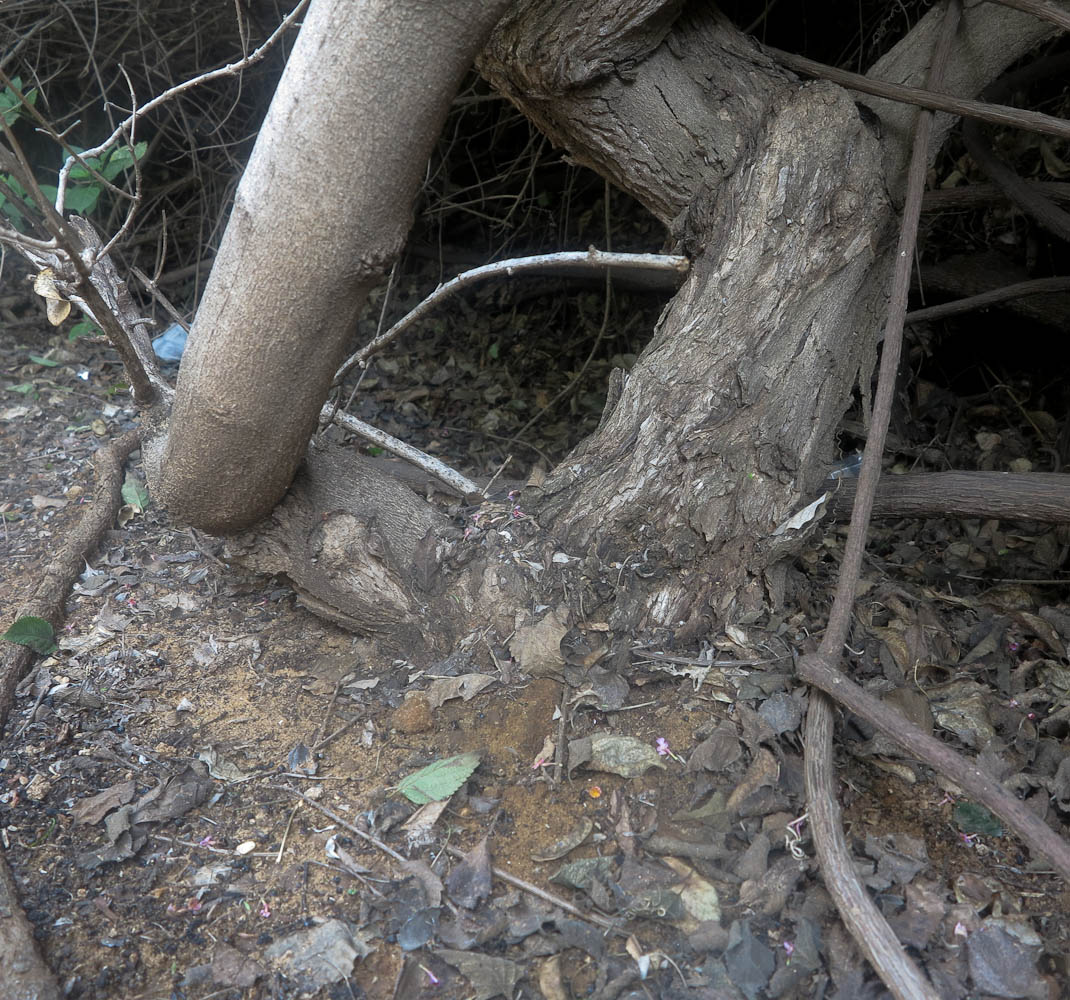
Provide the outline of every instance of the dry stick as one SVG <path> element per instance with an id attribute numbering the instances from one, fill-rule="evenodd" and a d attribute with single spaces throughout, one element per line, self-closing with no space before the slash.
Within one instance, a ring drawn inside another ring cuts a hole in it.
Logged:
<path id="1" fill-rule="evenodd" d="M 72 584 L 83 568 L 83 560 L 97 545 L 105 530 L 112 524 L 120 499 L 123 463 L 138 441 L 137 431 L 130 431 L 96 452 L 93 458 L 96 474 L 96 484 L 92 504 L 86 508 L 38 583 L 33 596 L 18 612 L 18 616 L 31 615 L 49 620 L 56 629 L 62 622 L 66 597 Z M 3 957 L 3 969 L 0 975 L 6 991 L 4 996 L 35 997 L 39 1000 L 59 1000 L 61 993 L 50 971 L 41 958 L 35 946 L 32 927 L 22 913 L 15 884 L 4 856 L 0 851 L 0 953 Z M 11 645 L 0 657 L 0 734 L 14 702 L 15 687 L 32 660 L 33 652 L 27 647 Z"/>
<path id="2" fill-rule="evenodd" d="M 990 183 L 971 183 L 966 186 L 926 191 L 923 199 L 922 212 L 931 212 L 969 208 L 994 201 L 1007 201 L 1007 195 L 1000 187 Z M 1052 201 L 1070 202 L 1070 183 L 1027 180 L 1026 184 Z"/>
<path id="3" fill-rule="evenodd" d="M 953 301 L 912 311 L 905 316 L 905 324 L 911 324 L 934 320 L 978 310 L 1009 300 L 1032 295 L 1070 291 L 1070 276 L 1060 276 L 1019 282 Z"/>
<path id="4" fill-rule="evenodd" d="M 1070 123 L 1059 118 L 1031 111 L 936 93 L 929 89 L 918 88 L 877 80 L 826 65 L 794 54 L 770 47 L 764 49 L 778 61 L 796 71 L 807 75 L 830 80 L 848 89 L 927 109 L 980 120 L 999 125 L 1070 139 Z"/>
<path id="5" fill-rule="evenodd" d="M 882 477 L 871 515 L 876 518 L 895 517 L 942 517 L 1026 520 L 1057 524 L 1070 524 L 1070 475 L 1058 473 L 1035 473 L 1019 474 L 973 471 L 922 472 Z M 828 505 L 829 516 L 838 521 L 848 521 L 856 490 L 854 481 L 840 478 L 829 492 Z"/>
<path id="6" fill-rule="evenodd" d="M 332 404 L 325 404 L 321 410 L 321 419 L 325 421 L 332 420 L 347 430 L 415 465 L 444 483 L 464 497 L 479 496 L 481 492 L 479 486 L 463 475 L 437 459 L 379 429 L 343 412 L 336 412 Z"/>
<path id="7" fill-rule="evenodd" d="M 111 526 L 120 501 L 123 462 L 138 443 L 138 432 L 134 430 L 125 433 L 107 446 L 101 448 L 93 455 L 96 483 L 92 501 L 65 538 L 60 550 L 48 565 L 32 596 L 17 612 L 18 617 L 28 615 L 48 619 L 57 630 L 64 616 L 64 605 L 70 588 L 84 568 L 84 559 L 98 544 L 105 531 Z M 0 733 L 13 703 L 14 690 L 34 654 L 27 647 L 13 646 L 0 658 Z"/>
<path id="8" fill-rule="evenodd" d="M 597 925 L 605 930 L 625 936 L 626 932 L 611 920 L 595 914 L 586 913 L 563 899 L 496 867 L 492 867 L 491 871 L 494 876 L 543 900 L 581 919 Z M 284 785 L 269 784 L 268 787 L 294 795 L 305 803 L 399 862 L 408 863 L 407 858 L 381 840 L 355 826 L 340 815 L 294 789 Z M 460 849 L 448 846 L 444 850 L 452 856 L 463 860 L 466 856 Z"/>
<path id="9" fill-rule="evenodd" d="M 340 381 L 353 366 L 365 364 L 369 357 L 378 352 L 443 301 L 466 287 L 496 276 L 534 273 L 572 272 L 615 268 L 674 272 L 683 277 L 690 266 L 687 257 L 673 255 L 613 253 L 600 251 L 592 247 L 587 251 L 572 251 L 518 258 L 496 262 L 466 271 L 440 286 L 383 334 L 378 336 L 350 357 L 336 373 L 334 383 Z"/>
<path id="10" fill-rule="evenodd" d="M 834 725 L 833 703 L 829 697 L 814 691 L 807 710 L 805 763 L 809 813 L 815 846 L 824 880 L 850 933 L 897 1000 L 939 1000 L 936 991 L 903 950 L 893 931 L 871 900 L 855 871 L 844 834 L 836 796 L 832 741 Z M 919 112 L 908 175 L 895 268 L 870 435 L 865 448 L 854 509 L 827 628 L 815 659 L 827 665 L 838 659 L 847 636 L 889 420 L 901 350 L 903 328 L 932 127 L 932 113 Z M 961 10 L 959 0 L 949 0 L 930 62 L 929 87 L 938 88 L 952 48 Z M 800 676 L 812 684 L 811 678 L 802 672 L 804 656 L 799 663 Z"/>

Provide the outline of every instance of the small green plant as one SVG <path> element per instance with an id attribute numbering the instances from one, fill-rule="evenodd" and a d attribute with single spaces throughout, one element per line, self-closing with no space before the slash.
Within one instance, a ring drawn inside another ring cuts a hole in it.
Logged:
<path id="1" fill-rule="evenodd" d="M 64 210 L 88 215 L 94 211 L 106 187 L 105 182 L 112 183 L 119 174 L 129 169 L 145 155 L 147 142 L 139 142 L 132 146 L 117 146 L 98 156 L 85 157 L 83 163 L 77 163 L 70 169 L 64 204 Z M 26 231 L 26 211 L 36 212 L 36 206 L 30 195 L 14 176 L 0 172 L 0 212 L 20 231 Z M 10 86 L 0 91 L 0 113 L 8 126 L 13 125 L 25 112 L 25 107 L 17 94 L 21 89 L 21 78 L 14 77 Z M 41 183 L 40 187 L 43 194 L 54 203 L 59 189 L 53 184 Z M 32 106 L 36 104 L 37 90 L 33 89 L 23 95 L 26 103 Z M 69 148 L 80 155 L 84 149 L 72 144 Z"/>
<path id="2" fill-rule="evenodd" d="M 103 337 L 103 332 L 99 326 L 86 318 L 72 325 L 68 335 L 69 342 L 73 342 L 82 337 Z"/>

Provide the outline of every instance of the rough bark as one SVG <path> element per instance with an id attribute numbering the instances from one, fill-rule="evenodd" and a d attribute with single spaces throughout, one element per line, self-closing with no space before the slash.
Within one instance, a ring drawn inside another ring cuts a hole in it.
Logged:
<path id="1" fill-rule="evenodd" d="M 504 635 L 532 602 L 556 608 L 565 620 L 600 614 L 621 632 L 656 626 L 700 634 L 714 621 L 750 614 L 775 596 L 776 577 L 762 574 L 796 543 L 776 528 L 820 485 L 832 438 L 859 372 L 867 379 L 880 336 L 879 311 L 894 219 L 882 168 L 896 139 L 871 133 L 847 92 L 827 83 L 796 81 L 708 6 L 657 0 L 608 5 L 601 0 L 519 0 L 496 27 L 480 56 L 481 71 L 571 155 L 609 177 L 656 211 L 694 262 L 689 278 L 664 313 L 652 341 L 595 433 L 522 501 L 528 519 L 467 538 L 405 486 L 353 459 L 314 454 L 284 504 L 234 546 L 251 567 L 289 575 L 307 604 L 350 627 L 376 632 L 412 649 L 444 650 L 463 633 L 493 623 Z M 264 468 L 241 461 L 220 488 L 211 456 L 201 456 L 205 523 L 237 479 L 264 478 Z M 381 212 L 342 245 L 365 262 L 390 256 Z M 303 263 L 298 263 L 298 300 L 272 292 L 276 309 L 314 308 L 312 325 L 322 325 L 322 258 L 310 296 L 304 293 Z M 253 481 L 227 509 L 226 527 L 249 521 L 270 503 L 262 483 Z M 303 434 L 309 375 L 289 408 L 274 399 L 273 421 L 294 409 L 287 449 Z M 191 377 L 210 424 L 224 407 L 209 407 L 200 387 L 215 358 L 203 338 Z M 1016 41 L 984 64 L 994 72 L 1028 42 Z M 297 366 L 298 348 L 284 345 L 274 364 Z M 270 393 L 246 437 L 263 434 Z M 903 48 L 890 64 L 906 75 L 913 59 Z M 290 466 L 280 462 L 270 487 L 285 480 Z M 198 408 L 191 389 L 179 422 Z M 913 64 L 925 66 L 929 53 L 915 50 Z M 238 363 L 228 348 L 227 379 Z"/>
<path id="2" fill-rule="evenodd" d="M 507 0 L 461 0 L 448 4 L 401 0 L 352 4 L 313 0 L 239 186 L 231 216 L 185 352 L 168 440 L 149 441 L 146 456 L 156 495 L 165 502 L 176 519 L 219 533 L 237 530 L 270 513 L 289 485 L 316 424 L 318 412 L 367 294 L 400 251 L 431 147 L 441 130 L 453 93 Z"/>
<path id="3" fill-rule="evenodd" d="M 755 609 L 765 598 L 759 570 L 789 543 L 786 535 L 761 543 L 821 479 L 834 426 L 877 334 L 856 318 L 856 296 L 871 272 L 889 216 L 882 188 L 879 145 L 844 92 L 828 84 L 791 84 L 725 21 L 683 18 L 666 34 L 658 25 L 649 58 L 657 81 L 647 84 L 645 61 L 633 86 L 663 95 L 657 102 L 620 87 L 605 51 L 568 61 L 569 67 L 598 65 L 615 99 L 576 102 L 572 128 L 593 105 L 596 109 L 587 129 L 633 148 L 641 135 L 652 158 L 629 177 L 633 191 L 655 178 L 651 191 L 677 192 L 663 209 L 696 259 L 690 277 L 663 316 L 657 332 L 601 428 L 552 475 L 540 495 L 525 494 L 524 503 L 545 530 L 533 553 L 511 537 L 485 538 L 482 552 L 448 537 L 441 523 L 393 533 L 382 523 L 372 549 L 362 546 L 356 520 L 351 544 L 325 545 L 311 488 L 299 488 L 300 517 L 279 511 L 306 539 L 315 525 L 310 560 L 297 556 L 300 545 L 246 541 L 255 549 L 258 569 L 285 567 L 301 589 L 325 598 L 325 610 L 379 632 L 436 622 L 432 644 L 530 603 L 525 593 L 553 606 L 569 595 L 574 613 L 590 613 L 617 590 L 611 624 L 622 631 L 647 626 L 705 628 L 742 594 L 744 607 Z M 561 82 L 561 66 L 540 67 L 525 47 L 500 33 L 513 25 L 506 21 L 488 50 L 518 52 L 515 67 L 566 92 L 542 95 L 557 108 L 573 99 L 574 78 Z M 439 567 L 464 564 L 464 577 L 449 583 L 464 598 L 442 604 L 445 617 L 431 613 L 442 580 L 415 559 L 411 543 L 425 537 Z M 737 121 L 708 110 L 715 99 L 694 92 L 711 65 L 723 68 L 717 99 L 728 93 L 728 81 L 744 75 L 754 86 L 730 99 Z M 736 154 L 728 171 L 726 158 L 693 155 L 697 123 L 684 113 L 698 114 Z M 666 118 L 664 80 L 680 65 L 686 86 L 671 128 L 655 143 L 650 136 Z M 404 487 L 378 481 L 375 504 L 382 509 L 395 505 Z M 385 574 L 392 585 L 370 603 L 368 582 Z M 620 29 L 627 58 L 635 59 L 636 32 Z M 405 583 L 433 579 L 414 597 L 404 598 Z M 517 575 L 507 570 L 528 561 L 546 569 Z M 595 70 L 578 72 L 580 90 L 591 87 Z M 548 57 L 560 52 L 562 20 Z M 623 170 L 630 163 L 623 149 L 615 146 Z M 613 128 L 599 116 L 613 108 Z M 322 475 L 318 462 L 307 475 Z"/>

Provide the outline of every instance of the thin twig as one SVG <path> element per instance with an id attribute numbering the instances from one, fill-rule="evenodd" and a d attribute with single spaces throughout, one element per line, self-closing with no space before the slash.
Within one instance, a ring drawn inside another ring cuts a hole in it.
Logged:
<path id="1" fill-rule="evenodd" d="M 925 191 L 922 208 L 923 213 L 949 210 L 964 209 L 991 202 L 1008 200 L 1007 194 L 994 183 L 971 183 L 965 186 Z M 1054 201 L 1070 202 L 1070 183 L 1027 180 L 1027 185 Z"/>
<path id="2" fill-rule="evenodd" d="M 494 277 L 536 273 L 571 272 L 617 268 L 675 272 L 683 276 L 689 268 L 688 258 L 676 255 L 609 253 L 592 248 L 587 251 L 572 251 L 518 258 L 496 262 L 466 271 L 440 286 L 383 334 L 379 335 L 349 358 L 339 369 L 333 382 L 338 383 L 354 365 L 365 364 L 369 357 L 378 352 L 443 301 L 466 287 Z"/>
<path id="3" fill-rule="evenodd" d="M 334 407 L 328 403 L 321 409 L 321 419 L 327 421 L 331 419 L 345 429 L 415 465 L 447 485 L 463 497 L 478 496 L 481 490 L 474 482 L 434 457 L 351 415 L 341 412 L 334 412 Z"/>
<path id="4" fill-rule="evenodd" d="M 832 758 L 833 702 L 824 694 L 813 692 L 807 712 L 805 762 L 809 813 L 814 832 L 814 842 L 825 883 L 846 926 L 887 987 L 898 1000 L 937 1000 L 938 994 L 905 951 L 857 876 L 844 835 L 835 792 L 835 771 Z M 838 660 L 848 632 L 889 421 L 902 340 L 933 118 L 932 112 L 922 111 L 918 117 L 907 179 L 906 190 L 870 435 L 865 448 L 854 508 L 827 627 L 815 658 L 830 670 Z M 949 0 L 930 62 L 929 88 L 938 89 L 952 49 L 961 11 L 960 0 Z"/>
<path id="5" fill-rule="evenodd" d="M 262 59 L 278 40 L 304 12 L 309 0 L 302 0 L 280 23 L 264 43 L 244 58 L 175 85 L 132 111 L 104 142 L 81 153 L 81 159 L 87 159 L 101 155 L 122 138 L 133 125 L 138 117 L 142 117 L 173 98 L 197 86 L 223 77 L 235 75 Z M 62 210 L 62 200 L 70 171 L 79 161 L 78 155 L 69 155 L 60 171 L 57 195 L 57 206 Z M 34 114 L 44 128 L 49 129 L 47 121 Z M 28 110 L 33 113 L 32 105 Z"/>
<path id="6" fill-rule="evenodd" d="M 1059 276 L 1020 282 L 949 302 L 912 311 L 906 314 L 904 322 L 908 325 L 957 315 L 989 307 L 1005 301 L 1032 295 L 1053 293 L 1070 291 L 1070 276 Z"/>
<path id="7" fill-rule="evenodd" d="M 600 915 L 584 912 L 567 901 L 496 867 L 492 867 L 491 871 L 494 876 L 581 919 L 597 925 L 607 931 L 626 936 L 626 932 L 616 923 Z M 399 862 L 407 863 L 408 859 L 381 840 L 362 830 L 337 813 L 311 799 L 294 789 L 284 785 L 269 784 L 267 787 L 286 792 L 298 798 L 306 804 Z M 446 846 L 444 851 L 452 856 L 463 860 L 466 854 L 458 848 Z"/>
<path id="8" fill-rule="evenodd" d="M 922 108 L 985 121 L 992 124 L 1070 139 L 1070 123 L 1062 119 L 1036 112 L 937 93 L 929 89 L 917 88 L 878 80 L 833 67 L 778 49 L 766 47 L 766 51 L 778 61 L 796 71 L 806 75 L 830 80 L 848 89 L 903 103 L 916 105 Z"/>
<path id="9" fill-rule="evenodd" d="M 157 280 L 150 278 L 137 266 L 132 266 L 130 270 L 150 294 L 171 317 L 176 322 L 188 333 L 190 324 L 184 319 L 182 314 L 173 304 L 168 297 L 159 290 Z"/>

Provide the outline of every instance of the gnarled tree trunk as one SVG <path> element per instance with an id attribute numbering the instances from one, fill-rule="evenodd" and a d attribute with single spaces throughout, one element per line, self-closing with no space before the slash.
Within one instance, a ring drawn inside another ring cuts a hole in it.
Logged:
<path id="1" fill-rule="evenodd" d="M 778 527 L 821 480 L 835 430 L 858 376 L 867 381 L 880 337 L 880 310 L 895 214 L 888 190 L 895 191 L 905 132 L 897 109 L 882 140 L 865 124 L 851 95 L 832 84 L 797 81 L 708 6 L 651 0 L 612 5 L 601 0 L 524 0 L 512 6 L 480 54 L 479 69 L 554 140 L 644 202 L 663 220 L 694 266 L 595 434 L 558 466 L 541 489 L 523 494 L 523 517 L 468 536 L 405 486 L 353 455 L 314 452 L 283 502 L 235 543 L 235 550 L 254 569 L 288 574 L 309 606 L 347 625 L 389 637 L 408 649 L 447 650 L 462 633 L 491 624 L 507 635 L 534 603 L 552 607 L 560 623 L 598 616 L 623 632 L 651 626 L 694 632 L 777 600 L 778 575 L 769 571 L 796 541 Z M 300 392 L 277 398 L 298 350 L 288 340 L 270 363 L 274 388 L 256 394 L 264 415 L 253 421 L 203 397 L 213 365 L 233 375 L 240 353 L 228 336 L 230 304 L 250 292 L 211 287 L 195 331 L 193 359 L 180 381 L 175 434 L 205 406 L 208 420 L 246 442 L 292 414 L 285 461 L 257 497 L 256 482 L 229 505 L 225 523 L 194 498 L 218 462 L 193 450 L 201 431 L 171 445 L 163 471 L 172 505 L 207 528 L 235 528 L 274 506 L 274 490 L 289 476 L 294 442 L 308 434 L 335 363 L 341 332 L 361 294 L 399 239 L 396 213 L 346 239 L 344 258 L 318 253 L 311 301 L 338 290 L 319 273 L 326 266 L 350 282 Z M 964 31 L 990 43 L 963 50 L 948 77 L 977 88 L 1049 30 L 1026 16 L 982 5 L 971 9 Z M 258 196 L 267 191 L 275 159 L 267 145 L 258 171 L 246 177 L 216 271 L 232 265 Z M 275 320 L 290 330 L 310 299 L 284 270 L 270 279 L 290 286 L 274 293 Z M 926 64 L 929 51 L 900 47 L 881 64 L 900 79 Z M 352 113 L 355 128 L 370 129 L 366 141 L 381 149 L 397 116 Z M 301 103 L 297 84 L 280 89 L 283 110 L 268 117 L 279 129 Z M 307 236 L 317 248 L 342 236 L 314 228 Z M 1000 19 L 999 51 L 979 22 Z M 333 58 L 329 32 L 315 52 L 320 60 Z M 197 344 L 205 324 L 213 326 L 212 345 Z M 254 360 L 241 390 L 261 376 Z"/>

